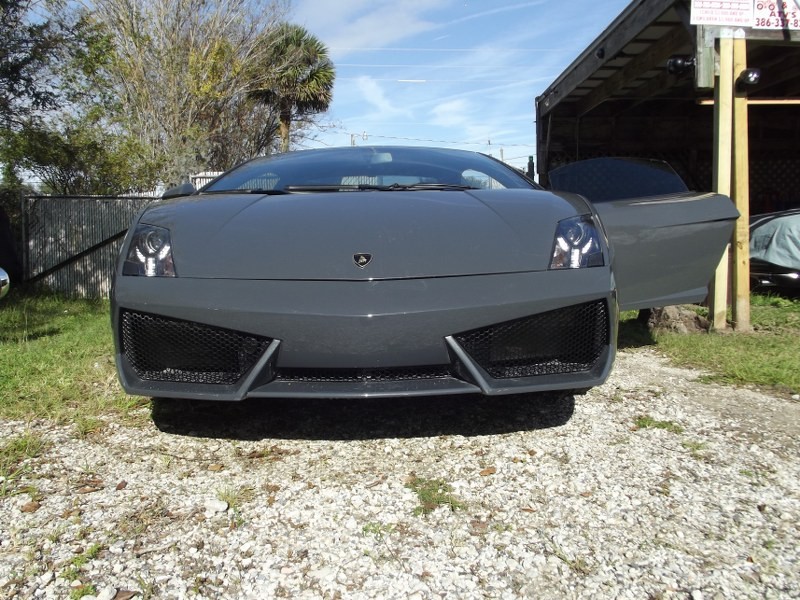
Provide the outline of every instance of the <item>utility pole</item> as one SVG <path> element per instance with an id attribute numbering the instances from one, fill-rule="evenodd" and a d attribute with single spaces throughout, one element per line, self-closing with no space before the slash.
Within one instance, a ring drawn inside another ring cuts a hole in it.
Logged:
<path id="1" fill-rule="evenodd" d="M 350 136 L 350 145 L 352 146 L 356 146 L 356 138 L 358 134 L 351 133 Z M 360 136 L 362 140 L 367 141 L 368 139 L 368 135 L 365 130 Z"/>

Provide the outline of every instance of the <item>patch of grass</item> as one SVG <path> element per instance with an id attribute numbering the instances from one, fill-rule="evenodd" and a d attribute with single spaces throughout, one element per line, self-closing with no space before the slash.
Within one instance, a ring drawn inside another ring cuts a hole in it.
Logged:
<path id="1" fill-rule="evenodd" d="M 60 572 L 60 576 L 70 582 L 79 579 L 80 575 L 80 568 L 72 564 Z"/>
<path id="2" fill-rule="evenodd" d="M 103 548 L 100 544 L 94 543 L 87 547 L 84 552 L 73 557 L 68 565 L 61 573 L 61 577 L 70 581 L 75 581 L 81 578 L 81 572 L 84 567 L 99 556 Z M 87 595 L 95 595 L 97 591 L 94 585 L 90 583 L 85 583 L 72 589 L 70 593 L 70 598 L 82 598 Z"/>
<path id="3" fill-rule="evenodd" d="M 687 449 L 692 458 L 696 458 L 698 460 L 703 460 L 707 458 L 705 451 L 707 448 L 707 444 L 704 442 L 690 442 L 681 442 L 681 446 Z"/>
<path id="4" fill-rule="evenodd" d="M 668 332 L 660 332 L 654 335 L 647 330 L 646 326 L 637 320 L 637 313 L 633 311 L 622 313 L 620 327 L 620 347 L 634 347 L 644 345 L 654 345 L 678 364 L 703 368 L 712 374 L 705 379 L 716 382 L 740 385 L 751 384 L 785 393 L 800 393 L 800 354 L 797 350 L 797 340 L 800 333 L 800 300 L 754 294 L 751 298 L 751 316 L 752 332 L 714 332 L 707 334 L 683 334 Z M 694 307 L 699 314 L 707 314 L 707 309 L 700 307 Z"/>
<path id="5" fill-rule="evenodd" d="M 7 481 L 13 478 L 19 469 L 20 465 L 25 459 L 32 458 L 40 455 L 47 445 L 46 441 L 39 435 L 31 432 L 27 432 L 10 439 L 0 445 L 0 475 Z"/>
<path id="6" fill-rule="evenodd" d="M 97 423 L 91 419 L 101 414 L 114 414 L 118 416 L 132 416 L 135 410 L 144 406 L 148 400 L 126 396 L 117 381 L 114 363 L 108 301 L 68 299 L 50 294 L 13 294 L 4 299 L 0 315 L 0 418 L 16 419 L 47 418 L 59 423 L 74 422 L 85 424 L 79 428 L 79 435 L 90 432 Z"/>
<path id="7" fill-rule="evenodd" d="M 93 560 L 98 557 L 102 550 L 102 546 L 96 543 L 92 543 L 86 550 L 84 554 L 89 560 Z"/>
<path id="8" fill-rule="evenodd" d="M 97 592 L 97 588 L 92 584 L 84 584 L 70 590 L 70 600 L 79 600 L 87 596 L 96 596 Z"/>
<path id="9" fill-rule="evenodd" d="M 707 444 L 703 442 L 683 441 L 682 446 L 687 449 L 692 457 L 698 459 L 703 459 L 707 457 L 704 453 L 707 447 Z"/>
<path id="10" fill-rule="evenodd" d="M 643 429 L 652 428 L 665 430 L 674 433 L 679 434 L 684 431 L 682 427 L 671 421 L 659 421 L 647 415 L 640 415 L 634 420 L 634 424 L 637 429 Z"/>
<path id="11" fill-rule="evenodd" d="M 427 515 L 440 506 L 445 506 L 454 511 L 465 508 L 465 504 L 452 495 L 452 487 L 444 481 L 437 479 L 427 479 L 413 476 L 406 482 L 406 487 L 415 492 L 421 505 L 414 510 L 414 515 Z"/>
<path id="12" fill-rule="evenodd" d="M 235 487 L 231 486 L 227 486 L 217 490 L 217 499 L 227 503 L 230 511 L 239 511 L 242 504 L 253 500 L 255 496 L 255 491 L 252 487 L 246 486 Z"/>
<path id="13" fill-rule="evenodd" d="M 81 415 L 75 422 L 75 427 L 79 438 L 84 439 L 92 435 L 99 433 L 105 426 L 105 422 L 97 417 L 92 415 Z"/>

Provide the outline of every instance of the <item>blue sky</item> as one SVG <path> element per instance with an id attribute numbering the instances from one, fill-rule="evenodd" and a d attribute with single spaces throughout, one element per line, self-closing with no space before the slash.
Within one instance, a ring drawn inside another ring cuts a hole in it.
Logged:
<path id="1" fill-rule="evenodd" d="M 535 155 L 535 117 L 534 100 L 625 8 L 630 0 L 539 0 L 523 2 L 508 0 L 293 0 L 291 20 L 304 26 L 328 46 L 337 74 L 332 105 L 321 121 L 323 128 L 302 146 L 313 147 L 376 144 L 429 145 L 464 148 L 488 153 L 523 168 L 529 155 Z"/>

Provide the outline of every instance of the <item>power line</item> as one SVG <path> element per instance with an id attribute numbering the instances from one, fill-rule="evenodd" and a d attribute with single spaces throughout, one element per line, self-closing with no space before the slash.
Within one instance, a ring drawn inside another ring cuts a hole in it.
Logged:
<path id="1" fill-rule="evenodd" d="M 485 142 L 454 141 L 419 138 L 392 136 L 374 134 L 354 133 L 342 130 L 342 133 L 353 136 L 361 136 L 365 135 L 369 138 L 389 139 L 421 142 L 440 143 L 452 145 L 469 145 L 480 146 L 505 147 L 536 148 L 536 144 L 529 144 L 511 143 L 507 144 L 489 141 Z"/>
<path id="2" fill-rule="evenodd" d="M 529 65 L 436 65 L 408 64 L 386 64 L 352 63 L 336 63 L 335 67 L 370 68 L 413 68 L 444 69 L 528 69 Z"/>
<path id="3" fill-rule="evenodd" d="M 469 79 L 407 79 L 389 78 L 367 77 L 371 81 L 388 81 L 406 83 L 429 83 L 446 82 L 450 83 L 455 82 L 480 83 L 484 82 L 499 83 L 507 83 L 512 82 L 516 85 L 530 84 L 539 83 L 542 78 L 536 79 L 520 79 L 516 78 L 494 79 L 475 78 Z M 335 81 L 346 80 L 362 80 L 364 76 L 358 77 L 337 77 Z"/>
<path id="4" fill-rule="evenodd" d="M 486 47 L 472 48 L 410 48 L 388 47 L 330 47 L 329 50 L 366 51 L 407 52 L 474 52 L 478 51 L 483 52 L 509 52 L 509 50 L 516 52 L 544 52 L 565 51 L 570 48 L 515 48 L 509 49 L 508 47 L 500 48 L 490 48 Z"/>

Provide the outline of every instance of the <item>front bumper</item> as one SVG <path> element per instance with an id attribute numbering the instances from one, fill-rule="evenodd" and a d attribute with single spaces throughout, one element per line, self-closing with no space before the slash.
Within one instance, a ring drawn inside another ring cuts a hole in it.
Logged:
<path id="1" fill-rule="evenodd" d="M 249 397 L 381 397 L 475 393 L 487 395 L 588 388 L 606 381 L 615 352 L 617 308 L 609 271 L 605 267 L 579 270 L 429 279 L 370 281 L 251 281 L 118 277 L 115 283 L 112 312 L 118 370 L 123 386 L 130 394 L 220 400 L 239 400 Z"/>

